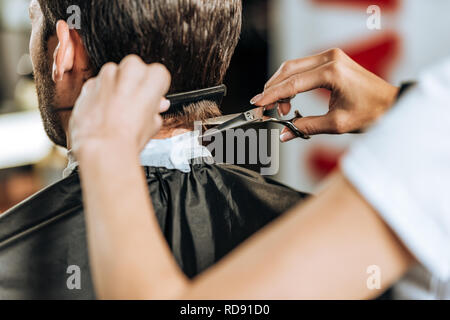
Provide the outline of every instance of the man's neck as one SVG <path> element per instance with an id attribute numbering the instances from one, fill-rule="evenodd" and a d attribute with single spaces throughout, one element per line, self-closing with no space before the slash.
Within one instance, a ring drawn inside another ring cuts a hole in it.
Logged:
<path id="1" fill-rule="evenodd" d="M 167 139 L 176 136 L 192 131 L 188 129 L 178 128 L 167 128 L 163 127 L 157 135 L 152 138 L 152 139 L 157 140 Z M 66 129 L 67 144 L 67 149 L 70 150 L 71 148 L 70 140 L 68 131 Z"/>

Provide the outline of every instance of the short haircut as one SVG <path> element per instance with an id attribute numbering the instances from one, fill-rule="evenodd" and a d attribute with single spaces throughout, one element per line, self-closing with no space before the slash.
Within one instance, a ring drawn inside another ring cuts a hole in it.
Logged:
<path id="1" fill-rule="evenodd" d="M 159 62 L 165 65 L 172 74 L 171 93 L 187 91 L 215 86 L 222 83 L 238 41 L 241 29 L 242 17 L 242 0 L 38 0 L 44 16 L 44 40 L 55 34 L 57 20 L 65 20 L 71 15 L 67 13 L 69 7 L 75 5 L 79 7 L 81 14 L 81 28 L 77 30 L 81 37 L 88 55 L 93 75 L 97 75 L 103 65 L 109 62 L 119 63 L 126 55 L 135 54 L 139 56 L 147 63 Z"/>

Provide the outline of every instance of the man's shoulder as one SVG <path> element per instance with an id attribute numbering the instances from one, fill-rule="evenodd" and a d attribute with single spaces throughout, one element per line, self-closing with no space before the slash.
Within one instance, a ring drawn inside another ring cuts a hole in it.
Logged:
<path id="1" fill-rule="evenodd" d="M 53 221 L 68 215 L 82 211 L 82 201 L 81 188 L 78 174 L 74 173 L 68 177 L 57 182 L 43 189 L 15 206 L 0 216 L 0 244 L 8 239 L 13 238 L 30 229 L 34 229 L 47 224 Z"/>
<path id="2" fill-rule="evenodd" d="M 82 203 L 81 191 L 78 174 L 72 175 L 44 189 L 11 209 L 0 217 L 0 282 L 0 298 L 14 299 L 94 299 L 95 295 L 90 274 L 85 225 Z M 70 266 L 77 268 L 80 279 L 80 290 L 70 290 L 68 283 Z"/>

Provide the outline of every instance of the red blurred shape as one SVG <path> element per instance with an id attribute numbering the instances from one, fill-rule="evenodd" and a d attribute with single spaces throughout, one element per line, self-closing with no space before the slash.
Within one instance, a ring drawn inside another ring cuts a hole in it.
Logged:
<path id="1" fill-rule="evenodd" d="M 336 6 L 343 7 L 341 6 L 365 9 L 372 5 L 378 5 L 382 10 L 391 11 L 396 11 L 400 8 L 401 0 L 312 0 L 315 4 L 332 6 Z"/>
<path id="2" fill-rule="evenodd" d="M 388 78 L 399 55 L 401 47 L 401 39 L 393 32 L 387 31 L 381 35 L 370 38 L 367 40 L 358 42 L 342 48 L 350 57 L 365 68 L 383 78 Z"/>
<path id="3" fill-rule="evenodd" d="M 309 171 L 314 179 L 318 180 L 322 179 L 332 172 L 338 165 L 340 158 L 346 150 L 326 145 L 318 145 L 312 147 L 308 152 L 306 158 L 306 162 Z"/>

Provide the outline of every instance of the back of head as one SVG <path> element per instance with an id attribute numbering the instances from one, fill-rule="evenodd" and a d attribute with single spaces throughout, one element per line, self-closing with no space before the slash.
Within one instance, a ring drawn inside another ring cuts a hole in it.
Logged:
<path id="1" fill-rule="evenodd" d="M 147 63 L 160 62 L 168 68 L 172 75 L 171 93 L 189 91 L 218 85 L 222 83 L 238 41 L 241 28 L 242 10 L 241 0 L 78 0 L 39 0 L 44 17 L 44 36 L 47 40 L 55 31 L 56 21 L 68 19 L 67 9 L 75 4 L 81 10 L 81 27 L 78 31 L 83 41 L 94 77 L 99 72 L 102 66 L 108 62 L 119 62 L 128 54 L 137 54 Z M 198 113 L 198 117 L 209 116 L 217 111 L 198 110 L 192 106 L 186 109 L 192 119 L 197 117 L 191 113 Z"/>

